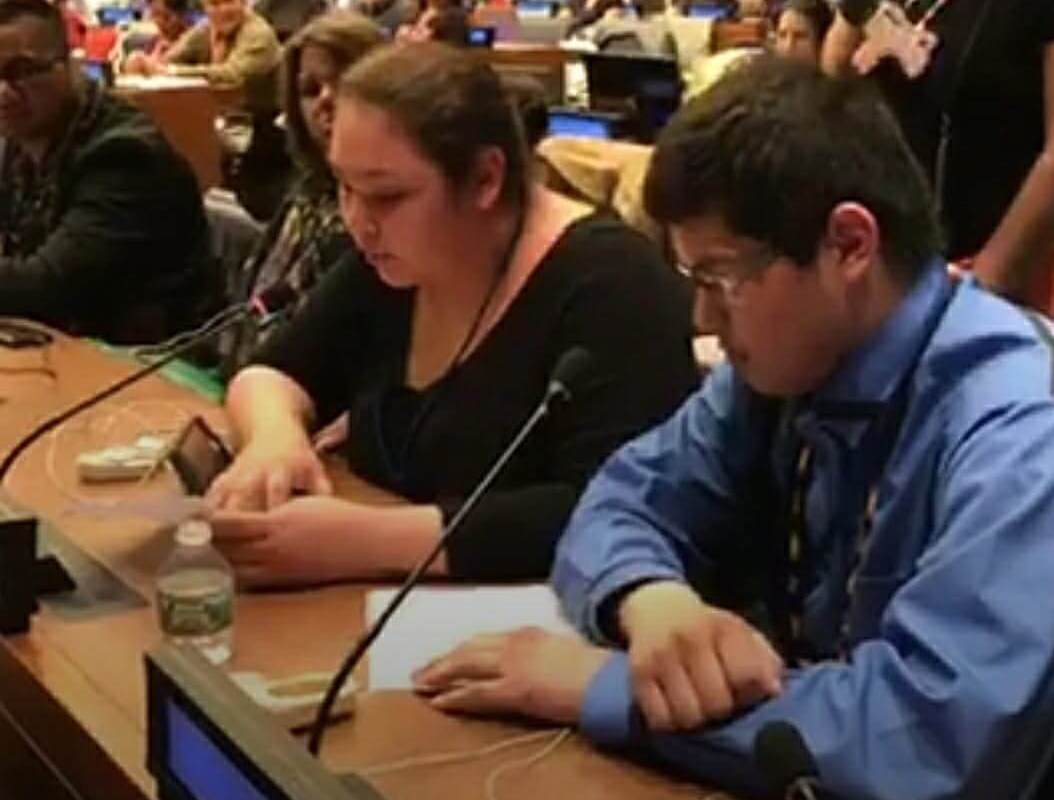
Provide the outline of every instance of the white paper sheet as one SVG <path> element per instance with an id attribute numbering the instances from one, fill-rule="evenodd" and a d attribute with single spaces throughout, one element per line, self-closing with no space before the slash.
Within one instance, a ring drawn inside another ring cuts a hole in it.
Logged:
<path id="1" fill-rule="evenodd" d="M 428 587 L 415 589 L 396 613 L 369 652 L 369 689 L 406 689 L 411 687 L 411 675 L 414 670 L 452 649 L 461 642 L 478 634 L 502 632 L 531 624 L 560 634 L 574 631 L 561 616 L 555 595 L 546 584 L 503 587 Z M 372 624 L 395 594 L 395 589 L 369 591 L 366 602 L 367 621 Z"/>

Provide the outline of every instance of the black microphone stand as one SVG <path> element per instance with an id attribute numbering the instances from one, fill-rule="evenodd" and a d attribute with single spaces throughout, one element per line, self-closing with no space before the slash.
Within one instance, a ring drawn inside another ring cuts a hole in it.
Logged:
<path id="1" fill-rule="evenodd" d="M 452 518 L 430 552 L 415 566 L 391 601 L 378 618 L 361 636 L 346 657 L 330 683 L 311 727 L 307 748 L 312 755 L 318 756 L 332 709 L 348 677 L 412 589 L 416 586 L 465 518 L 472 510 L 522 443 L 548 414 L 554 399 L 569 400 L 570 394 L 563 381 L 552 380 L 542 401 Z"/>

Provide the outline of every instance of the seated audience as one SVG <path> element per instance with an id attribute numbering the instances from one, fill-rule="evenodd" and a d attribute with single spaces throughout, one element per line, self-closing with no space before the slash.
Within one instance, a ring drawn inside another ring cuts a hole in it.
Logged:
<path id="1" fill-rule="evenodd" d="M 667 415 L 698 383 L 690 348 L 690 315 L 685 287 L 646 240 L 617 221 L 543 189 L 529 178 L 527 152 L 512 107 L 492 67 L 466 51 L 426 42 L 389 47 L 366 56 L 342 80 L 329 156 L 338 177 L 342 215 L 367 265 L 353 257 L 327 273 L 293 323 L 269 339 L 254 365 L 234 377 L 226 407 L 243 446 L 235 462 L 209 491 L 217 540 L 244 582 L 258 584 L 314 582 L 403 573 L 433 548 L 443 526 L 539 403 L 559 357 L 577 345 L 588 349 L 595 360 L 571 403 L 559 407 L 528 439 L 440 557 L 430 574 L 484 579 L 541 577 L 548 573 L 557 537 L 586 479 L 619 443 Z M 330 497 L 331 484 L 309 441 L 310 430 L 348 411 L 346 457 L 355 474 L 412 502 L 378 509 Z"/>
<path id="2" fill-rule="evenodd" d="M 154 341 L 192 324 L 209 296 L 207 231 L 197 182 L 187 163 L 179 157 L 145 115 L 108 94 L 100 85 L 84 81 L 70 58 L 60 12 L 42 0 L 1 0 L 0 5 L 0 314 L 34 318 L 70 332 L 125 342 Z"/>
<path id="3" fill-rule="evenodd" d="M 149 19 L 158 34 L 142 41 L 138 48 L 129 52 L 119 65 L 120 71 L 131 74 L 150 74 L 153 70 L 152 65 L 162 63 L 170 49 L 192 26 L 192 9 L 190 0 L 151 0 L 149 7 Z M 122 44 L 122 49 L 128 45 Z"/>
<path id="4" fill-rule="evenodd" d="M 186 33 L 166 54 L 161 63 L 151 70 L 177 75 L 202 76 L 218 87 L 243 89 L 245 108 L 256 113 L 274 112 L 277 103 L 276 80 L 281 57 L 281 49 L 274 32 L 265 20 L 248 6 L 247 0 L 204 0 L 205 20 Z"/>
<path id="5" fill-rule="evenodd" d="M 784 6 L 777 19 L 775 49 L 779 55 L 798 59 L 815 66 L 819 67 L 821 51 L 827 32 L 833 21 L 833 12 L 827 0 L 789 0 Z"/>
<path id="6" fill-rule="evenodd" d="M 626 8 L 624 14 L 616 16 L 610 13 L 599 19 L 582 34 L 595 43 L 600 51 L 609 52 L 638 53 L 654 56 L 677 56 L 674 36 L 666 20 L 666 8 L 664 0 L 638 0 L 633 7 L 633 12 Z"/>
<path id="7" fill-rule="evenodd" d="M 645 191 L 650 212 L 669 225 L 680 260 L 697 284 L 697 322 L 718 332 L 730 358 L 670 420 L 616 452 L 589 485 L 559 546 L 552 580 L 568 615 L 593 643 L 531 630 L 471 642 L 419 672 L 416 683 L 438 709 L 525 714 L 579 726 L 594 741 L 747 796 L 782 796 L 786 787 L 766 786 L 752 753 L 759 733 L 775 720 L 793 724 L 816 760 L 822 787 L 841 798 L 1022 798 L 1048 764 L 1054 708 L 1054 630 L 1047 601 L 1054 572 L 1054 414 L 1051 343 L 1026 314 L 968 281 L 954 282 L 939 255 L 939 233 L 928 191 L 890 113 L 860 82 L 837 82 L 790 60 L 759 56 L 681 110 L 658 143 Z"/>
<path id="8" fill-rule="evenodd" d="M 326 159 L 333 122 L 336 86 L 340 75 L 368 51 L 384 41 L 383 32 L 368 19 L 349 11 L 333 11 L 312 20 L 285 46 L 282 93 L 289 142 L 297 170 L 294 184 L 236 282 L 235 295 L 243 300 L 284 282 L 303 297 L 329 268 L 355 246 L 340 217 L 336 181 Z M 227 372 L 242 366 L 260 342 L 252 327 L 246 327 L 233 345 Z"/>

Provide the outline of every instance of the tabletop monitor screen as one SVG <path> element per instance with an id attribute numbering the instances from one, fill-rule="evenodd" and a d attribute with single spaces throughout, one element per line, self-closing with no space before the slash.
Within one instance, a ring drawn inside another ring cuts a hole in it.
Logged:
<path id="1" fill-rule="evenodd" d="M 475 47 L 489 48 L 493 46 L 496 30 L 493 26 L 474 26 L 469 28 L 468 42 L 470 46 Z"/>
<path id="2" fill-rule="evenodd" d="M 702 19 L 712 19 L 716 20 L 730 18 L 734 13 L 734 9 L 726 5 L 714 3 L 698 2 L 694 3 L 689 3 L 686 9 L 686 16 Z"/>
<path id="3" fill-rule="evenodd" d="M 96 13 L 100 24 L 107 27 L 119 25 L 123 23 L 135 21 L 139 17 L 139 13 L 133 8 L 116 6 L 104 6 L 99 8 Z"/>
<path id="4" fill-rule="evenodd" d="M 148 704 L 147 765 L 157 783 L 159 800 L 384 800 L 369 784 L 354 775 L 336 777 L 309 755 L 305 747 L 280 728 L 218 669 L 189 647 L 163 644 L 146 654 Z"/>
<path id="5" fill-rule="evenodd" d="M 522 16 L 540 16 L 547 17 L 551 16 L 553 8 L 552 3 L 548 0 L 520 0 L 516 6 L 517 13 Z"/>
<path id="6" fill-rule="evenodd" d="M 599 139 L 613 139 L 613 120 L 594 115 L 571 111 L 551 109 L 549 113 L 548 136 L 569 136 Z"/>

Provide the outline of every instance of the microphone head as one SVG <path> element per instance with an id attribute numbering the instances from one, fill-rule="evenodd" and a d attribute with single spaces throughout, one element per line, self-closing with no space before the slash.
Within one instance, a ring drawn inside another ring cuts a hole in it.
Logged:
<path id="1" fill-rule="evenodd" d="M 583 374 L 587 373 L 591 367 L 594 359 L 590 352 L 582 346 L 574 346 L 562 354 L 552 372 L 547 391 L 547 399 L 558 398 L 568 402 L 573 396 L 575 389 Z"/>
<path id="2" fill-rule="evenodd" d="M 780 720 L 769 722 L 759 731 L 754 742 L 754 759 L 759 769 L 775 790 L 782 794 L 797 781 L 803 778 L 819 778 L 819 771 L 813 756 L 797 728 L 787 721 Z"/>

